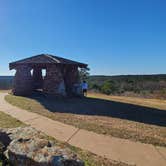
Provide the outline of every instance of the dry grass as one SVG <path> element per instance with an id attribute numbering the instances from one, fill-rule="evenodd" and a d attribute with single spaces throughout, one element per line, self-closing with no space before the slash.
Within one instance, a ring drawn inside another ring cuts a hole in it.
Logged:
<path id="1" fill-rule="evenodd" d="M 89 93 L 88 96 L 89 97 L 93 98 L 97 98 L 109 100 L 120 102 L 132 104 L 143 106 L 159 109 L 164 110 L 166 110 L 166 100 L 158 99 L 150 99 L 144 98 L 132 97 L 120 96 L 116 96 L 106 95 L 98 93 Z"/>
<path id="2" fill-rule="evenodd" d="M 23 123 L 14 118 L 13 118 L 10 116 L 2 112 L 0 112 L 0 128 L 13 128 L 23 126 L 25 126 Z M 3 153 L 3 149 L 2 151 L 3 147 L 3 145 L 0 141 L 0 166 L 5 166 L 3 165 L 10 166 L 9 162 L 7 160 L 4 156 Z"/>
<path id="3" fill-rule="evenodd" d="M 0 92 L 3 93 L 11 93 L 13 91 L 10 89 L 8 90 L 0 89 Z"/>
<path id="4" fill-rule="evenodd" d="M 116 137 L 127 139 L 134 141 L 139 141 L 145 143 L 162 146 L 166 146 L 166 128 L 158 125 L 153 125 L 149 123 L 140 123 L 139 119 L 130 120 L 130 118 L 119 118 L 115 116 L 114 117 L 104 115 L 112 109 L 119 109 L 116 105 L 121 105 L 120 110 L 124 108 L 128 108 L 129 106 L 118 103 L 112 103 L 111 100 L 120 101 L 124 103 L 130 103 L 145 106 L 145 104 L 151 107 L 158 108 L 162 107 L 164 110 L 164 106 L 165 101 L 162 101 L 163 105 L 161 107 L 159 102 L 157 103 L 158 100 L 150 100 L 150 102 L 146 102 L 150 99 L 145 100 L 143 99 L 135 99 L 130 98 L 109 96 L 97 94 L 89 94 L 90 98 L 84 99 L 60 99 L 54 98 L 52 99 L 41 96 L 30 98 L 14 96 L 10 95 L 6 96 L 6 100 L 10 103 L 21 108 L 43 115 L 52 119 L 84 129 L 96 132 L 96 133 L 110 135 Z M 145 109 L 144 107 L 140 107 L 141 109 Z M 130 108 L 135 109 L 133 106 Z M 95 100 L 92 98 L 98 98 Z M 105 99 L 103 100 L 98 100 L 99 99 Z M 144 114 L 141 116 L 144 117 Z"/>
<path id="5" fill-rule="evenodd" d="M 0 128 L 13 128 L 21 126 L 25 126 L 23 123 L 16 119 L 11 117 L 11 116 L 8 115 L 2 112 L 0 112 Z"/>
<path id="6" fill-rule="evenodd" d="M 128 166 L 128 164 L 123 163 L 115 161 L 112 161 L 102 157 L 98 156 L 87 151 L 85 151 L 70 145 L 62 142 L 60 142 L 56 140 L 51 137 L 46 136 L 45 138 L 47 138 L 49 140 L 53 140 L 55 143 L 63 148 L 65 148 L 67 147 L 74 152 L 85 162 L 85 166 Z M 23 126 L 21 127 L 26 126 L 23 123 L 12 117 L 2 112 L 0 112 L 0 128 L 13 128 Z M 4 157 L 1 153 L 1 141 L 0 144 L 0 166 L 1 166 L 4 160 L 6 164 L 6 161 Z M 10 166 L 10 164 L 8 164 L 6 165 Z"/>

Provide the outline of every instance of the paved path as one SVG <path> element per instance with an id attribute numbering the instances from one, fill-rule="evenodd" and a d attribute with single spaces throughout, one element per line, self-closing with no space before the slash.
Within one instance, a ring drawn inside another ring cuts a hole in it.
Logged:
<path id="1" fill-rule="evenodd" d="M 72 145 L 91 152 L 104 157 L 114 160 L 124 162 L 130 164 L 134 164 L 138 166 L 166 166 L 166 148 L 160 147 L 156 147 L 152 145 L 145 144 L 137 142 L 133 142 L 128 140 L 116 138 L 98 134 L 84 130 L 76 128 L 72 126 L 61 123 L 50 119 L 35 113 L 29 112 L 25 110 L 20 109 L 9 104 L 4 100 L 5 93 L 0 93 L 0 111 L 2 111 L 33 127 L 57 139 L 58 140 L 67 142 Z"/>

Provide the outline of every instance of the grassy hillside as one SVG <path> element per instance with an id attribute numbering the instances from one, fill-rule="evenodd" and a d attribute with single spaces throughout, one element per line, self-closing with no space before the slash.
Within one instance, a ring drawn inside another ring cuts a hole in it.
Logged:
<path id="1" fill-rule="evenodd" d="M 149 97 L 166 98 L 166 74 L 161 74 L 163 75 L 133 75 L 113 76 L 90 76 L 88 80 L 89 85 L 90 89 L 91 89 L 107 94 L 112 94 L 121 95 L 132 96 Z"/>

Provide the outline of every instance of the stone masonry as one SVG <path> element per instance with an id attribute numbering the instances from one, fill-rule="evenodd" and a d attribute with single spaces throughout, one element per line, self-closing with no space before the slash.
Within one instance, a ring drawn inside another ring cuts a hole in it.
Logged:
<path id="1" fill-rule="evenodd" d="M 22 66 L 18 66 L 16 69 L 16 72 L 13 83 L 13 89 L 12 91 L 14 95 L 27 95 L 31 94 L 31 93 L 33 89 L 33 80 L 31 76 L 31 68 L 29 66 L 25 65 L 20 65 Z"/>
<path id="2" fill-rule="evenodd" d="M 32 90 L 41 90 L 45 93 L 63 96 L 71 96 L 81 94 L 81 88 L 79 93 L 78 91 L 79 87 L 75 91 L 74 89 L 75 87 L 79 85 L 79 77 L 78 68 L 85 68 L 88 66 L 85 64 L 81 63 L 67 59 L 46 54 L 43 54 L 24 59 L 19 61 L 13 62 L 9 64 L 10 69 L 14 69 L 17 71 L 16 72 L 13 83 L 13 94 L 16 95 L 24 96 L 29 95 L 34 91 Z M 46 69 L 46 75 L 44 78 L 42 75 L 42 69 Z"/>
<path id="3" fill-rule="evenodd" d="M 42 69 L 43 68 L 39 68 L 35 67 L 33 70 L 33 79 L 34 89 L 42 89 L 43 85 Z"/>
<path id="4" fill-rule="evenodd" d="M 50 94 L 58 94 L 56 95 L 60 94 L 64 96 L 66 96 L 66 93 L 64 81 L 60 66 L 56 66 L 55 65 L 47 67 L 46 72 L 47 70 L 46 76 L 44 80 L 43 91 Z"/>

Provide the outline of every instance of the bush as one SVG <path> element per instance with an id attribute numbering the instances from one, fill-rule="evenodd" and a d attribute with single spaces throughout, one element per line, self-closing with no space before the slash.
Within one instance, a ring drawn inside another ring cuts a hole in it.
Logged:
<path id="1" fill-rule="evenodd" d="M 101 88 L 101 92 L 108 95 L 111 94 L 111 83 L 109 82 L 105 82 Z"/>
<path id="2" fill-rule="evenodd" d="M 91 86 L 90 84 L 90 89 L 101 90 L 101 87 L 100 86 L 96 84 L 92 84 Z"/>
<path id="3" fill-rule="evenodd" d="M 166 74 L 164 75 L 136 75 L 116 76 L 92 76 L 88 77 L 88 81 L 90 89 L 96 90 L 102 93 L 109 94 L 122 95 L 128 92 L 134 95 L 136 95 L 144 97 L 154 97 L 165 98 L 166 100 Z"/>
<path id="4" fill-rule="evenodd" d="M 166 88 L 165 88 L 161 90 L 160 89 L 159 96 L 162 98 L 166 98 Z"/>
<path id="5" fill-rule="evenodd" d="M 117 93 L 118 93 L 118 88 L 117 88 L 115 83 L 112 81 L 108 81 L 104 82 L 103 86 L 101 88 L 101 92 L 108 95 L 112 93 L 112 94 Z"/>

